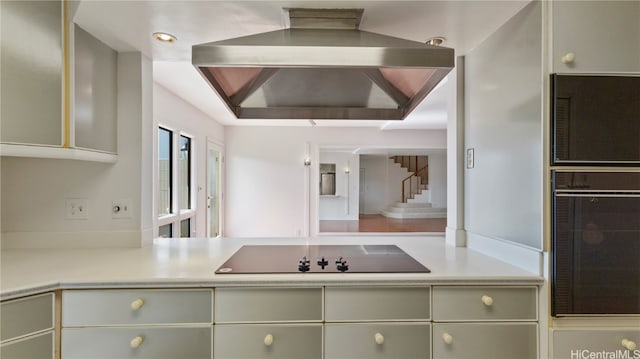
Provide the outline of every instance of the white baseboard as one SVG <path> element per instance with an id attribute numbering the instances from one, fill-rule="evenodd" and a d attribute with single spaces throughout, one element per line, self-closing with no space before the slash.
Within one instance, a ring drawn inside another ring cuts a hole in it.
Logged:
<path id="1" fill-rule="evenodd" d="M 6 232 L 1 234 L 0 247 L 4 249 L 69 248 L 96 248 L 119 247 L 137 248 L 145 245 L 152 244 L 152 229 L 135 231 L 89 231 L 67 232 Z"/>
<path id="2" fill-rule="evenodd" d="M 543 275 L 544 261 L 543 252 L 539 250 L 521 245 L 508 241 L 500 239 L 488 237 L 468 231 L 466 231 L 467 245 L 468 248 L 500 260 L 528 271 L 539 275 Z"/>
<path id="3" fill-rule="evenodd" d="M 467 243 L 466 238 L 466 231 L 463 229 L 458 229 L 447 227 L 445 234 L 445 243 L 452 246 L 459 247 L 465 247 Z"/>

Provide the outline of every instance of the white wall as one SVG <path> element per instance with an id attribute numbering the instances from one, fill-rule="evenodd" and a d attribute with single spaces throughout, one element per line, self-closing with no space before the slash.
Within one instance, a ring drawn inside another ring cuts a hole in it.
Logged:
<path id="1" fill-rule="evenodd" d="M 540 2 L 532 2 L 470 53 L 465 59 L 465 148 L 475 148 L 475 167 L 465 171 L 465 228 L 469 239 L 474 236 L 505 240 L 538 249 L 542 249 L 542 182 L 543 178 L 542 163 L 542 76 L 542 14 Z"/>
<path id="2" fill-rule="evenodd" d="M 151 241 L 151 170 L 152 146 L 151 142 L 152 124 L 152 72 L 150 60 L 138 53 L 119 53 L 118 58 L 118 161 L 114 164 L 79 161 L 7 157 L 2 158 L 1 198 L 2 244 L 3 248 L 20 247 L 55 247 L 64 246 L 83 247 L 106 246 L 139 246 Z M 65 199 L 88 199 L 88 220 L 66 220 Z M 131 199 L 133 204 L 132 219 L 112 219 L 112 200 Z"/>
<path id="3" fill-rule="evenodd" d="M 320 196 L 319 201 L 319 220 L 358 220 L 359 188 L 359 158 L 351 152 L 333 152 L 321 151 L 319 157 L 319 163 L 327 163 L 336 165 L 336 171 L 335 176 L 336 184 L 336 196 Z M 346 175 L 345 170 L 349 168 L 350 173 Z"/>
<path id="4" fill-rule="evenodd" d="M 383 131 L 373 128 L 285 127 L 248 127 L 234 126 L 225 129 L 227 198 L 226 205 L 226 235 L 232 237 L 248 237 L 257 236 L 264 237 L 305 235 L 305 228 L 310 228 L 310 233 L 317 233 L 318 203 L 317 199 L 318 191 L 315 184 L 318 178 L 317 160 L 320 148 L 345 147 L 413 148 L 442 149 L 446 147 L 446 131 L 403 131 L 399 130 Z M 310 150 L 312 165 L 309 169 L 303 165 L 304 158 Z M 307 226 L 306 212 L 310 214 L 311 224 Z"/>
<path id="5" fill-rule="evenodd" d="M 429 190 L 431 194 L 431 199 L 432 207 L 441 208 L 446 208 L 447 204 L 447 160 L 446 152 L 428 155 L 429 185 Z"/>
<path id="6" fill-rule="evenodd" d="M 210 140 L 220 145 L 224 145 L 224 127 L 214 120 L 165 88 L 154 82 L 153 91 L 153 109 L 154 129 L 161 126 L 188 136 L 192 138 L 192 167 L 194 172 L 192 176 L 192 188 L 196 189 L 195 207 L 196 214 L 195 237 L 206 237 L 207 205 L 207 141 Z M 157 214 L 157 205 L 154 200 L 153 211 L 154 230 L 156 230 Z M 154 139 L 154 149 L 157 149 L 157 130 L 152 131 Z M 153 163 L 157 163 L 157 151 L 154 151 Z M 155 177 L 157 169 L 154 165 L 153 173 Z M 154 185 L 158 182 L 154 181 Z"/>

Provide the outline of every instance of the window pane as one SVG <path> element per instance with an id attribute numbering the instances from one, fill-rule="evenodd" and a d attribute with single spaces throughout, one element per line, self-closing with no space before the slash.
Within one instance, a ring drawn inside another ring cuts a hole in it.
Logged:
<path id="1" fill-rule="evenodd" d="M 180 232 L 180 237 L 190 237 L 191 227 L 191 218 L 183 220 L 180 223 L 180 228 L 181 234 Z"/>
<path id="2" fill-rule="evenodd" d="M 191 139 L 184 136 L 180 136 L 180 154 L 179 158 L 180 188 L 180 209 L 191 209 L 191 197 L 190 193 L 191 181 L 191 153 L 190 149 L 191 145 Z"/>
<path id="3" fill-rule="evenodd" d="M 161 226 L 159 227 L 159 231 L 158 236 L 164 238 L 168 238 L 172 237 L 172 224 L 166 224 L 168 225 Z"/>
<path id="4" fill-rule="evenodd" d="M 171 158 L 172 148 L 172 132 L 163 128 L 159 128 L 158 137 L 158 177 L 159 181 L 158 186 L 159 191 L 158 196 L 158 215 L 160 216 L 172 213 L 171 199 L 172 197 L 172 162 Z"/>

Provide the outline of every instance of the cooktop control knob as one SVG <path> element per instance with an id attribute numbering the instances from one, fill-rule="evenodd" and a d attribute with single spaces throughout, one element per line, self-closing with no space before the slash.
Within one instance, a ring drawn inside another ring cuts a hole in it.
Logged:
<path id="1" fill-rule="evenodd" d="M 321 259 L 317 261 L 317 265 L 320 266 L 323 271 L 328 264 L 328 261 L 323 257 Z"/>
<path id="2" fill-rule="evenodd" d="M 336 261 L 337 266 L 337 270 L 341 272 L 344 272 L 349 270 L 349 267 L 346 260 L 344 260 L 341 256 L 339 260 L 340 261 Z"/>
<path id="3" fill-rule="evenodd" d="M 310 261 L 308 260 L 306 256 L 305 256 L 299 261 L 298 270 L 301 272 L 306 272 L 310 270 Z"/>

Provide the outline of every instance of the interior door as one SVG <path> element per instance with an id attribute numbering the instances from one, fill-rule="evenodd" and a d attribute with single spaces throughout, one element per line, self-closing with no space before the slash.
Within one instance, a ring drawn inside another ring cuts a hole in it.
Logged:
<path id="1" fill-rule="evenodd" d="M 217 237 L 221 235 L 221 212 L 222 186 L 221 184 L 222 158 L 221 154 L 222 150 L 221 146 L 209 140 L 207 148 L 207 234 L 208 237 Z"/>

